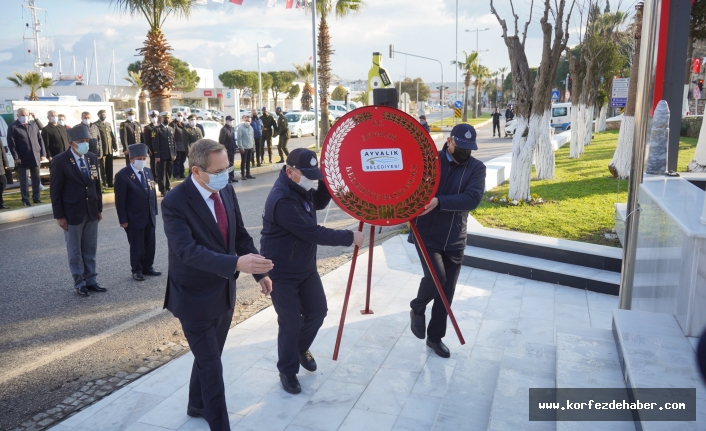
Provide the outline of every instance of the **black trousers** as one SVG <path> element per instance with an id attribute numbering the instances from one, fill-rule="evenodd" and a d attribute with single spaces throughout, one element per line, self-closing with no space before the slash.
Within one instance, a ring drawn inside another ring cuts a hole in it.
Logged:
<path id="1" fill-rule="evenodd" d="M 493 136 L 495 136 L 495 131 L 497 127 L 497 131 L 499 137 L 501 133 L 500 124 L 499 122 L 493 122 Z"/>
<path id="2" fill-rule="evenodd" d="M 185 337 L 194 356 L 194 360 L 189 388 L 189 406 L 198 409 L 204 409 L 205 418 L 209 425 L 211 431 L 229 431 L 230 428 L 226 403 L 221 356 L 233 315 L 233 309 L 230 309 L 214 320 L 192 320 L 180 319 Z"/>
<path id="3" fill-rule="evenodd" d="M 156 180 L 158 185 L 159 190 L 162 194 L 170 190 L 171 186 L 170 182 L 172 175 L 172 160 L 166 160 L 160 159 L 160 162 L 156 163 L 156 169 L 157 176 Z"/>
<path id="4" fill-rule="evenodd" d="M 326 298 L 318 272 L 314 271 L 304 279 L 295 280 L 272 277 L 273 283 L 277 288 L 271 294 L 273 304 L 278 316 L 278 370 L 287 376 L 297 375 L 299 368 L 299 353 L 308 350 L 313 342 L 327 314 L 327 305 Z"/>
<path id="5" fill-rule="evenodd" d="M 104 184 L 108 187 L 113 187 L 114 174 L 114 170 L 113 166 L 114 160 L 112 153 L 104 155 L 103 157 L 105 169 L 104 168 L 105 176 L 105 180 Z"/>
<path id="6" fill-rule="evenodd" d="M 149 158 L 150 168 L 154 175 L 156 175 L 156 166 L 155 157 L 153 154 L 149 156 Z"/>
<path id="7" fill-rule="evenodd" d="M 261 155 L 264 162 L 264 150 L 267 149 L 270 164 L 271 162 L 272 164 L 272 138 L 271 134 L 263 132 L 262 138 L 261 138 L 263 149 Z"/>
<path id="8" fill-rule="evenodd" d="M 155 233 L 155 227 L 150 220 L 144 229 L 131 228 L 130 225 L 125 229 L 130 247 L 130 258 L 131 270 L 133 273 L 152 268 L 154 261 L 156 244 Z"/>
<path id="9" fill-rule="evenodd" d="M 254 141 L 255 141 L 254 150 L 255 157 L 254 158 L 253 164 L 257 163 L 255 164 L 261 165 L 262 162 L 264 157 L 263 147 L 263 143 L 262 138 L 255 138 Z"/>
<path id="10" fill-rule="evenodd" d="M 243 149 L 243 153 L 241 155 L 241 176 L 250 175 L 250 166 L 252 161 L 253 155 L 253 149 Z"/>
<path id="11" fill-rule="evenodd" d="M 420 283 L 417 296 L 410 304 L 413 311 L 419 315 L 423 314 L 427 304 L 433 300 L 431 318 L 427 327 L 427 339 L 431 342 L 439 342 L 445 335 L 446 331 L 448 314 L 440 297 L 437 288 L 426 264 L 419 245 L 414 242 L 423 267 L 424 275 Z M 427 252 L 441 284 L 449 304 L 452 303 L 456 285 L 461 268 L 464 253 L 464 249 L 451 251 L 438 250 L 427 248 Z"/>
<path id="12" fill-rule="evenodd" d="M 4 204 L 3 198 L 3 194 L 7 185 L 7 182 L 4 168 L 1 165 L 0 168 L 2 171 L 0 174 L 0 205 Z"/>
<path id="13" fill-rule="evenodd" d="M 286 156 L 288 156 L 289 152 L 287 148 L 287 146 L 289 138 L 285 136 L 281 135 L 279 137 L 278 148 L 278 152 L 281 160 L 286 161 Z"/>
<path id="14" fill-rule="evenodd" d="M 177 151 L 176 159 L 173 163 L 173 177 L 176 179 L 180 179 L 185 178 L 184 171 L 184 164 L 186 160 L 186 155 L 187 155 L 186 151 Z"/>
<path id="15" fill-rule="evenodd" d="M 40 199 L 40 168 L 38 167 L 27 168 L 19 167 L 16 168 L 18 172 L 20 186 L 21 198 L 23 203 L 29 203 L 29 187 L 27 173 L 29 171 L 32 187 L 32 197 L 34 202 Z"/>
<path id="16" fill-rule="evenodd" d="M 235 156 L 235 152 L 228 151 L 228 156 L 229 164 L 232 166 L 234 166 Z M 234 170 L 229 173 L 229 181 L 233 181 L 235 178 L 235 170 Z M 241 165 L 242 167 L 242 162 Z"/>

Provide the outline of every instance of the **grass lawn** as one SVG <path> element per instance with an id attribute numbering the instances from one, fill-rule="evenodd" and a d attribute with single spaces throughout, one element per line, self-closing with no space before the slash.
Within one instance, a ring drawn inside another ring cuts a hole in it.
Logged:
<path id="1" fill-rule="evenodd" d="M 605 245 L 620 247 L 618 240 L 605 239 L 604 234 L 612 231 L 614 227 L 614 203 L 627 201 L 628 180 L 615 180 L 610 174 L 607 168 L 617 145 L 618 130 L 595 134 L 591 144 L 585 148 L 585 153 L 578 159 L 569 159 L 569 144 L 556 151 L 556 168 L 554 180 L 531 180 L 531 192 L 537 194 L 545 200 L 546 204 L 535 206 L 504 206 L 488 202 L 488 198 L 492 196 L 500 197 L 508 192 L 509 186 L 505 183 L 486 193 L 482 204 L 472 214 L 483 226 Z M 680 138 L 679 171 L 684 171 L 694 154 L 697 138 Z"/>
<path id="2" fill-rule="evenodd" d="M 491 119 L 490 113 L 481 113 L 478 118 L 473 119 L 473 117 L 468 119 L 467 123 L 474 126 L 481 123 Z M 452 126 L 456 125 L 454 117 L 448 117 L 444 119 L 444 126 Z M 441 126 L 441 120 L 430 123 L 430 126 Z M 459 118 L 458 123 L 462 123 Z M 470 112 L 468 116 L 470 117 Z"/>

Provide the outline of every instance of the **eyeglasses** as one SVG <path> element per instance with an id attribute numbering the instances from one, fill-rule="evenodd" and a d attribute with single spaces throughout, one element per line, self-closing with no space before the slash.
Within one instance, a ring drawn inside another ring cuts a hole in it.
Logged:
<path id="1" fill-rule="evenodd" d="M 225 173 L 230 173 L 234 171 L 234 167 L 233 165 L 229 165 L 227 168 L 219 172 L 214 173 L 207 170 L 205 168 L 199 167 L 198 168 L 204 172 L 210 175 L 219 175 Z"/>

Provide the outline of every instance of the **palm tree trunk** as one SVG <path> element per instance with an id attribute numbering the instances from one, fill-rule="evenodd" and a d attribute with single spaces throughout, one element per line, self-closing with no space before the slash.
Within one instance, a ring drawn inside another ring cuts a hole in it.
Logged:
<path id="1" fill-rule="evenodd" d="M 328 113 L 328 90 L 330 79 L 330 57 L 332 53 L 330 45 L 330 41 L 329 28 L 327 23 L 326 16 L 322 14 L 320 21 L 318 39 L 318 48 L 319 60 L 318 67 L 319 89 L 321 120 L 320 124 L 321 132 L 321 139 L 325 138 L 329 130 Z"/>
<path id="2" fill-rule="evenodd" d="M 462 121 L 467 123 L 468 119 L 468 97 L 471 78 L 470 74 L 468 71 L 466 74 L 465 81 L 464 104 Z"/>
<path id="3" fill-rule="evenodd" d="M 138 99 L 138 104 L 139 120 L 140 124 L 146 124 L 149 122 L 148 117 L 147 107 L 146 96 L 145 92 L 141 90 Z"/>

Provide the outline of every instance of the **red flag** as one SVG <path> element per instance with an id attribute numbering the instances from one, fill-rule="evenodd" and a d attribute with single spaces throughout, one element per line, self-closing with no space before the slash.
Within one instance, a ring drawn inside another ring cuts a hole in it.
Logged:
<path id="1" fill-rule="evenodd" d="M 243 1 L 244 0 L 229 0 L 230 2 L 238 5 L 242 5 Z"/>
<path id="2" fill-rule="evenodd" d="M 295 0 L 286 0 L 286 9 L 291 9 L 293 6 L 293 1 Z"/>

